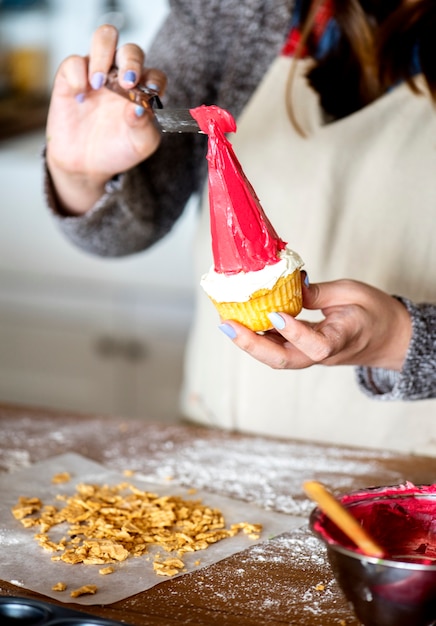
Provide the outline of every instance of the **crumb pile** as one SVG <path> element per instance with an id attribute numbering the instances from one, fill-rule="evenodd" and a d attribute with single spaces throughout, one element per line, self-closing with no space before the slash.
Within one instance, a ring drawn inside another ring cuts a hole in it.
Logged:
<path id="1" fill-rule="evenodd" d="M 41 547 L 55 554 L 52 559 L 72 564 L 99 565 L 121 562 L 130 557 L 141 556 L 154 546 L 172 555 L 163 559 L 159 553 L 155 555 L 153 566 L 157 575 L 172 576 L 184 570 L 183 554 L 204 550 L 214 543 L 235 535 L 241 531 L 258 540 L 262 525 L 243 522 L 227 526 L 222 513 L 219 509 L 210 507 L 195 499 L 184 499 L 179 496 L 162 496 L 142 490 L 127 482 L 112 486 L 104 485 L 78 484 L 76 493 L 70 497 L 59 495 L 58 500 L 65 502 L 64 506 L 44 505 L 38 497 L 21 497 L 11 512 L 26 528 L 40 528 L 35 538 Z M 67 536 L 56 542 L 50 539 L 49 533 L 55 527 L 64 523 L 68 523 Z"/>

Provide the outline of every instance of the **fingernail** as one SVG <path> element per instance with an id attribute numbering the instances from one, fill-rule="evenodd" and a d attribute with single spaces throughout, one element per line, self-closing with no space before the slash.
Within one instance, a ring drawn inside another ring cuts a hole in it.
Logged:
<path id="1" fill-rule="evenodd" d="M 230 324 L 224 323 L 218 326 L 218 327 L 225 335 L 231 339 L 235 339 L 237 335 L 236 331 L 235 330 Z"/>
<path id="2" fill-rule="evenodd" d="M 267 315 L 274 327 L 279 330 L 283 330 L 285 327 L 286 323 L 284 319 L 279 313 L 273 312 L 272 313 L 268 313 Z"/>
<path id="3" fill-rule="evenodd" d="M 307 287 L 311 286 L 310 285 L 309 277 L 308 276 L 307 272 L 304 272 L 304 285 Z"/>
<path id="4" fill-rule="evenodd" d="M 126 82 L 134 84 L 136 81 L 137 76 L 135 71 L 129 70 L 127 71 L 126 71 L 123 77 L 123 80 Z"/>
<path id="5" fill-rule="evenodd" d="M 85 99 L 85 95 L 84 93 L 80 93 L 76 95 L 75 98 L 78 103 L 83 103 Z"/>
<path id="6" fill-rule="evenodd" d="M 158 92 L 160 91 L 160 87 L 156 84 L 155 83 L 147 82 L 146 85 L 147 88 L 151 90 L 157 91 Z"/>
<path id="7" fill-rule="evenodd" d="M 103 85 L 105 81 L 105 74 L 102 72 L 95 72 L 91 78 L 90 84 L 93 89 L 96 90 L 100 89 Z"/>
<path id="8" fill-rule="evenodd" d="M 145 108 L 139 105 L 136 105 L 135 108 L 135 115 L 138 117 L 144 116 L 143 115 L 145 111 Z"/>

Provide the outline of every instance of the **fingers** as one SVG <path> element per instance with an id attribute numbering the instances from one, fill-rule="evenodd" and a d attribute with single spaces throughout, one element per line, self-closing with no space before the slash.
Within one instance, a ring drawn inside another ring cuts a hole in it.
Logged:
<path id="1" fill-rule="evenodd" d="M 114 62 L 117 66 L 120 85 L 125 89 L 131 88 L 140 82 L 157 91 L 162 95 L 165 91 L 167 80 L 166 75 L 160 70 L 153 68 L 144 69 L 145 53 L 137 44 L 126 44 L 117 49 L 118 39 L 118 31 L 112 25 L 102 25 L 95 31 L 92 38 L 89 57 L 71 56 L 63 62 L 57 75 L 64 79 L 64 87 L 75 95 L 82 97 L 91 90 L 98 90 L 105 84 L 107 75 Z"/>
<path id="2" fill-rule="evenodd" d="M 89 83 L 93 89 L 98 89 L 103 86 L 108 72 L 113 63 L 116 51 L 118 40 L 118 32 L 112 25 L 102 25 L 94 33 L 92 39 L 89 60 Z"/>
<path id="3" fill-rule="evenodd" d="M 135 85 L 141 78 L 145 56 L 143 50 L 134 44 L 125 44 L 116 52 L 115 62 L 118 68 L 119 81 L 122 87 L 129 88 Z"/>
<path id="4" fill-rule="evenodd" d="M 81 96 L 87 92 L 89 88 L 88 79 L 88 64 L 86 58 L 75 55 L 67 58 L 60 67 L 55 79 L 55 85 L 57 90 L 61 96 L 74 96 L 77 98 Z"/>
<path id="5" fill-rule="evenodd" d="M 113 63 L 118 40 L 118 32 L 113 26 L 107 25 L 103 25 L 95 31 L 92 38 L 89 57 L 82 57 L 78 55 L 73 55 L 67 58 L 61 65 L 56 77 L 56 86 L 66 92 L 69 88 L 76 96 L 80 95 L 84 96 L 91 88 L 96 90 L 103 86 L 108 72 Z"/>
<path id="6" fill-rule="evenodd" d="M 145 75 L 146 80 L 144 82 L 144 69 L 145 53 L 138 45 L 130 43 L 126 44 L 117 49 L 118 37 L 118 32 L 112 25 L 103 25 L 95 31 L 92 39 L 89 63 L 89 82 L 94 89 L 99 89 L 104 83 L 107 74 L 113 63 L 117 65 L 120 85 L 126 89 L 130 88 L 135 85 L 141 80 L 151 87 L 155 88 L 159 91 L 164 89 L 166 82 L 165 74 L 157 70 L 148 70 L 149 75 Z"/>
<path id="7" fill-rule="evenodd" d="M 265 364 L 274 369 L 300 369 L 305 368 L 313 364 L 313 361 L 296 347 L 290 344 L 280 335 L 274 331 L 270 331 L 262 335 L 255 333 L 234 321 L 224 322 L 218 327 L 226 335 L 241 349 L 257 360 Z"/>
<path id="8" fill-rule="evenodd" d="M 288 342 L 305 355 L 314 363 L 321 363 L 327 359 L 336 351 L 337 339 L 335 335 L 333 327 L 326 324 L 324 324 L 321 332 L 316 323 L 313 327 L 310 323 L 297 320 L 291 316 L 281 313 L 274 313 L 269 316 L 274 325 Z"/>
<path id="9" fill-rule="evenodd" d="M 365 304 L 370 296 L 373 299 L 376 289 L 358 281 L 346 279 L 339 280 L 321 283 L 315 283 L 308 286 L 303 283 L 303 304 L 304 308 L 312 310 L 316 309 L 323 310 L 336 306 L 342 306 L 350 304 Z M 379 292 L 381 296 L 383 292 Z"/>
<path id="10" fill-rule="evenodd" d="M 166 88 L 167 82 L 167 78 L 165 74 L 161 71 L 154 68 L 143 69 L 142 81 L 146 86 L 159 92 L 161 97 L 164 93 Z"/>

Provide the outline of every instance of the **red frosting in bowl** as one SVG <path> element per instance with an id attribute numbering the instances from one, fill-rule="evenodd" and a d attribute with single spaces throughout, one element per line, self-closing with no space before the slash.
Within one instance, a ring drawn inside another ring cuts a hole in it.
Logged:
<path id="1" fill-rule="evenodd" d="M 408 482 L 403 484 L 357 491 L 341 498 L 342 503 L 371 535 L 386 551 L 386 558 L 390 559 L 436 565 L 436 485 L 417 486 Z M 355 551 L 359 551 L 345 535 L 322 513 L 314 524 L 314 529 L 326 543 L 343 547 Z"/>
<path id="2" fill-rule="evenodd" d="M 244 173 L 241 166 L 225 133 L 236 131 L 236 123 L 230 113 L 216 106 L 203 106 L 189 110 L 202 131 L 208 135 L 208 151 L 207 156 L 208 164 L 210 217 L 214 268 L 217 273 L 228 274 L 260 270 L 279 261 L 279 252 L 286 247 L 286 243 L 280 239 L 261 207 L 258 197 Z"/>

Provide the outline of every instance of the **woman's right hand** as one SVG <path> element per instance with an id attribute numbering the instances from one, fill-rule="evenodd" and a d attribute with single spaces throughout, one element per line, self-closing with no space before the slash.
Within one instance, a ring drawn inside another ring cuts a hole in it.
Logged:
<path id="1" fill-rule="evenodd" d="M 103 87 L 108 71 L 114 63 L 118 68 L 120 84 L 123 88 L 130 88 L 140 82 L 158 89 L 161 95 L 166 87 L 166 78 L 162 71 L 154 69 L 144 69 L 145 54 L 136 44 L 125 44 L 117 50 L 118 32 L 113 26 L 105 25 L 98 28 L 93 35 L 89 57 L 71 56 L 62 62 L 55 78 L 47 122 L 47 163 L 59 201 L 65 211 L 70 214 L 78 214 L 86 212 L 104 192 L 105 183 L 115 175 L 131 168 L 150 156 L 157 148 L 160 142 L 160 134 L 147 111 L 138 112 L 136 105 Z"/>

